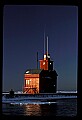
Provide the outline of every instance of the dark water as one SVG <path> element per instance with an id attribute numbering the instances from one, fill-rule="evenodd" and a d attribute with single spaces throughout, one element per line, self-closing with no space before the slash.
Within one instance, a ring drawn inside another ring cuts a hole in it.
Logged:
<path id="1" fill-rule="evenodd" d="M 32 116 L 76 116 L 77 114 L 77 99 L 65 99 L 61 100 L 56 100 L 56 103 L 50 104 L 36 104 L 20 105 L 14 105 L 6 104 L 2 104 L 2 113 L 5 115 L 17 115 Z"/>

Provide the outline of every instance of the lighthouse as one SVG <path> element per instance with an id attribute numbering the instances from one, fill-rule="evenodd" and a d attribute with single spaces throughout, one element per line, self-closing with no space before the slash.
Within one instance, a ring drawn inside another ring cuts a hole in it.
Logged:
<path id="1" fill-rule="evenodd" d="M 43 59 L 39 60 L 40 64 L 40 68 L 37 67 L 37 69 L 27 69 L 24 74 L 24 83 L 23 92 L 26 93 L 34 94 L 41 93 L 56 93 L 57 87 L 57 78 L 58 74 L 57 74 L 56 70 L 53 69 L 53 62 L 50 57 L 50 53 L 49 55 L 48 51 L 49 53 L 48 48 L 48 35 L 45 40 L 45 37 L 44 40 L 44 52 Z M 38 58 L 37 61 L 38 63 Z M 38 64 L 37 65 L 38 67 Z"/>

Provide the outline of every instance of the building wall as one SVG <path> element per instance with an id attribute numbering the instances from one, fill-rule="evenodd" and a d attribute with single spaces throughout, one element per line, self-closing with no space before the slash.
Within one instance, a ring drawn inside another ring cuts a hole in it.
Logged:
<path id="1" fill-rule="evenodd" d="M 43 70 L 41 74 L 40 75 L 40 80 L 39 85 L 40 83 L 39 92 L 42 93 L 55 93 L 56 92 L 57 82 L 57 76 L 56 71 L 53 71 Z"/>
<path id="2" fill-rule="evenodd" d="M 24 77 L 24 92 L 31 93 L 31 94 L 35 93 L 39 93 L 39 74 L 25 74 Z"/>

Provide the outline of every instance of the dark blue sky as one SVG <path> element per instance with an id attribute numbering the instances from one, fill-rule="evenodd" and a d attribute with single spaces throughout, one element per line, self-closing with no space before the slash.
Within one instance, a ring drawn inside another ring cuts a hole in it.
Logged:
<path id="1" fill-rule="evenodd" d="M 35 69 L 36 67 L 36 60 L 37 50 L 39 55 L 39 59 L 43 59 L 44 47 L 44 27 L 45 29 L 46 37 L 48 34 L 49 40 L 49 52 L 51 56 L 51 58 L 54 62 L 54 69 L 57 71 L 58 75 L 58 79 L 57 81 L 58 85 L 57 90 L 77 90 L 77 72 L 78 52 L 78 7 L 74 6 L 68 6 L 42 5 L 6 5 L 4 6 L 3 19 L 3 81 L 3 91 L 9 91 L 12 87 L 15 91 L 20 90 L 22 90 L 23 85 L 24 81 L 24 72 L 28 69 L 32 68 Z"/>

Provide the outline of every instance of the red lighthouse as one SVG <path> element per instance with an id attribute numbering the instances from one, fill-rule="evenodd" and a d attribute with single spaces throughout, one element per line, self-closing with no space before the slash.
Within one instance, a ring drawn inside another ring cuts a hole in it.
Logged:
<path id="1" fill-rule="evenodd" d="M 57 87 L 57 76 L 58 76 L 55 70 L 53 70 L 53 62 L 50 58 L 50 54 L 48 52 L 48 36 L 46 42 L 44 40 L 45 45 L 44 43 L 44 57 L 41 61 L 40 59 L 40 69 L 36 68 L 38 69 L 27 69 L 24 74 L 24 87 L 23 92 L 26 93 L 32 93 L 30 94 L 39 93 L 55 93 L 57 88 L 56 85 Z"/>

